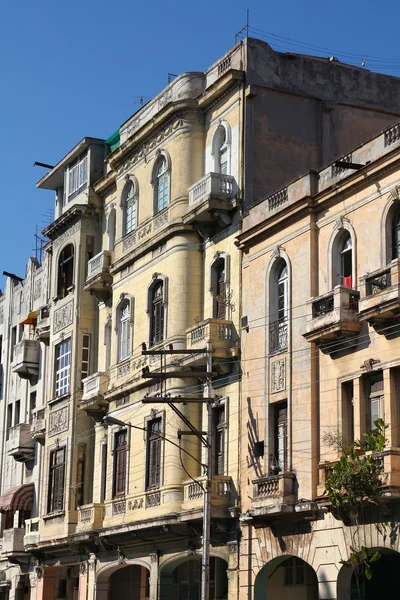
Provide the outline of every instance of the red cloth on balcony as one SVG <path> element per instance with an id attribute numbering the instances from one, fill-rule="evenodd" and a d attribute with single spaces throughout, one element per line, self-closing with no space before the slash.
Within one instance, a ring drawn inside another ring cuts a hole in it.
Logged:
<path id="1" fill-rule="evenodd" d="M 348 276 L 343 278 L 343 285 L 348 287 L 351 288 L 352 288 L 352 275 L 350 275 Z"/>

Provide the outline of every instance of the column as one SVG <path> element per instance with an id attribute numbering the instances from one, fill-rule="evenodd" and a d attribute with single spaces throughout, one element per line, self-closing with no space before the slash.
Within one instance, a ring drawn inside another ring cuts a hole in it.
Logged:
<path id="1" fill-rule="evenodd" d="M 149 600 L 159 600 L 160 595 L 159 594 L 159 559 L 158 553 L 151 553 L 150 556 L 150 573 L 145 569 L 142 570 L 146 572 L 146 576 L 149 576 Z M 172 586 L 172 580 L 171 583 Z"/>
<path id="2" fill-rule="evenodd" d="M 386 431 L 386 437 L 388 441 L 387 446 L 388 448 L 397 447 L 399 438 L 398 431 L 398 426 L 396 378 L 396 371 L 388 368 L 383 370 L 384 388 L 384 422 L 389 425 Z"/>
<path id="3" fill-rule="evenodd" d="M 88 561 L 87 574 L 87 600 L 95 600 L 96 586 L 96 558 L 94 554 L 91 554 Z"/>
<path id="4" fill-rule="evenodd" d="M 37 580 L 36 585 L 36 600 L 54 600 L 55 590 L 55 568 L 51 567 L 46 568 L 42 567 L 36 567 Z"/>
<path id="5" fill-rule="evenodd" d="M 88 571 L 87 566 L 89 565 L 85 562 L 80 563 L 79 576 L 79 587 L 78 600 L 87 600 L 88 596 Z"/>

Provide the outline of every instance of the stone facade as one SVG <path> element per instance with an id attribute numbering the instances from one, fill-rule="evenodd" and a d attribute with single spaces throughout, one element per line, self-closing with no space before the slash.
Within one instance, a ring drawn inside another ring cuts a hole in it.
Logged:
<path id="1" fill-rule="evenodd" d="M 212 439 L 211 516 L 211 599 L 265 597 L 265 587 L 294 598 L 292 584 L 305 597 L 335 598 L 340 558 L 346 556 L 349 532 L 316 500 L 324 494 L 325 463 L 338 457 L 320 443 L 325 430 L 345 422 L 341 407 L 350 384 L 337 396 L 329 386 L 353 381 L 354 398 L 362 398 L 365 371 L 384 370 L 386 408 L 394 411 L 396 367 L 392 342 L 381 332 L 373 344 L 356 346 L 357 364 L 349 370 L 349 351 L 341 338 L 367 334 L 369 326 L 383 329 L 396 312 L 398 267 L 385 244 L 369 256 L 355 232 L 362 229 L 357 219 L 367 219 L 369 235 L 376 235 L 376 211 L 391 215 L 399 195 L 393 151 L 397 153 L 398 80 L 322 59 L 277 53 L 259 39 L 242 41 L 206 71 L 180 75 L 120 127 L 112 142 L 84 137 L 37 185 L 55 191 L 55 220 L 45 230 L 48 241 L 42 266 L 30 261 L 25 280 L 10 276 L 5 295 L 0 297 L 0 333 L 3 337 L 4 424 L 11 417 L 9 441 L 0 436 L 3 451 L 0 510 L 11 484 L 28 493 L 34 490 L 29 517 L 13 510 L 13 527 L 4 527 L 0 571 L 10 569 L 10 600 L 29 584 L 36 600 L 115 600 L 131 591 L 138 600 L 198 597 L 202 552 L 205 437 Z M 316 169 L 345 152 L 340 161 L 277 190 L 306 169 Z M 388 465 L 396 463 L 397 427 L 391 427 Z M 381 311 L 377 294 L 359 293 L 358 278 L 367 291 L 386 284 Z M 384 127 L 384 134 L 348 155 L 348 149 Z M 9 405 L 19 401 L 23 417 L 15 430 L 15 410 L 9 418 Z M 354 435 L 359 436 L 367 426 L 354 408 Z M 22 337 L 17 360 L 11 359 L 14 329 Z M 29 399 L 37 392 L 37 403 L 28 432 Z M 342 231 L 349 232 L 354 259 L 349 261 L 351 246 L 341 248 Z M 34 467 L 27 473 L 27 449 L 36 448 Z M 337 360 L 327 346 L 337 339 L 342 346 Z M 277 568 L 289 556 L 303 559 L 309 564 L 288 563 Z M 207 431 L 207 401 L 212 409 L 212 432 Z M 351 273 L 337 280 L 342 259 Z M 381 218 L 380 240 L 391 230 Z M 349 170 L 348 163 L 364 164 L 364 170 Z M 284 442 L 274 443 L 278 429 Z"/>
<path id="2" fill-rule="evenodd" d="M 358 598 L 350 569 L 339 562 L 348 558 L 351 546 L 379 549 L 383 558 L 365 592 L 368 599 L 378 590 L 388 595 L 397 583 L 396 577 L 385 577 L 385 565 L 393 569 L 398 556 L 398 534 L 387 535 L 397 529 L 399 484 L 398 437 L 399 426 L 398 277 L 397 233 L 400 138 L 394 134 L 397 125 L 355 149 L 346 158 L 344 167 L 336 162 L 319 171 L 307 174 L 285 187 L 285 202 L 277 204 L 268 197 L 245 217 L 238 245 L 244 251 L 242 309 L 250 328 L 241 337 L 243 373 L 242 405 L 241 492 L 242 529 L 240 589 L 252 588 L 256 599 L 284 593 L 286 598 L 313 597 L 336 599 Z M 376 459 L 382 463 L 383 496 L 379 506 L 365 512 L 357 529 L 332 516 L 325 489 L 326 474 L 341 454 L 329 444 L 326 434 L 340 435 L 346 444 L 359 439 L 372 428 L 374 419 L 383 418 L 387 425 L 387 447 Z M 289 577 L 294 559 L 302 573 L 297 589 Z M 285 336 L 276 334 L 276 329 L 285 329 Z M 247 433 L 253 433 L 250 445 Z"/>

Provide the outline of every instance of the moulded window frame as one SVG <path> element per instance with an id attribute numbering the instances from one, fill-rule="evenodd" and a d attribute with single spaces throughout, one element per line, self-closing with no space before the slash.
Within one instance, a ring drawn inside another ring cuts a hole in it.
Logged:
<path id="1" fill-rule="evenodd" d="M 56 288 L 56 293 L 55 295 L 57 299 L 63 299 L 67 297 L 73 290 L 75 286 L 75 276 L 76 250 L 75 245 L 72 241 L 63 246 L 60 250 L 58 254 L 57 261 L 57 277 L 55 282 Z M 65 288 L 64 293 L 62 293 L 61 270 L 61 266 L 68 261 L 72 261 L 72 276 L 68 286 L 65 283 Z M 69 246 L 72 248 L 72 252 L 69 258 L 68 258 L 61 263 L 62 258 L 65 251 Z"/>
<path id="2" fill-rule="evenodd" d="M 172 171 L 171 166 L 171 160 L 169 154 L 164 150 L 159 150 L 155 159 L 152 171 L 151 182 L 153 189 L 153 214 L 154 216 L 166 210 L 171 203 L 171 175 Z M 158 196 L 159 188 L 159 181 L 160 177 L 159 170 L 159 166 L 162 161 L 165 161 L 166 168 L 163 174 L 167 176 L 167 200 L 166 205 L 159 209 L 159 200 Z"/>
<path id="3" fill-rule="evenodd" d="M 168 325 L 168 278 L 164 275 L 159 273 L 155 273 L 152 282 L 148 285 L 147 292 L 147 312 L 149 320 L 148 329 L 148 336 L 149 344 L 151 347 L 163 342 L 167 339 Z M 162 340 L 153 343 L 153 307 L 154 291 L 161 282 L 163 286 L 163 298 L 162 302 L 163 306 L 163 335 Z"/>
<path id="4" fill-rule="evenodd" d="M 341 278 L 341 256 L 340 252 L 343 236 L 349 234 L 351 239 L 352 265 L 352 289 L 357 289 L 357 240 L 355 230 L 349 221 L 345 218 L 340 218 L 338 223 L 331 234 L 328 246 L 328 291 L 332 290 L 338 285 L 343 285 Z"/>
<path id="5" fill-rule="evenodd" d="M 132 351 L 133 335 L 133 298 L 126 294 L 122 294 L 119 302 L 116 307 L 116 328 L 115 328 L 117 336 L 117 364 L 121 363 L 129 359 Z M 124 321 L 127 325 L 126 331 L 128 332 L 127 347 L 126 355 L 122 356 L 121 353 L 122 318 L 122 314 L 125 306 L 129 306 L 129 316 Z"/>
<path id="6" fill-rule="evenodd" d="M 224 252 L 217 252 L 214 257 L 210 265 L 210 287 L 209 289 L 211 297 L 211 318 L 218 319 L 218 302 L 216 297 L 216 293 L 218 284 L 217 277 L 217 266 L 220 261 L 224 261 L 225 281 L 225 301 L 226 303 L 225 316 L 223 320 L 230 320 L 231 314 L 231 306 L 229 301 L 230 293 L 230 255 Z"/>
<path id="7" fill-rule="evenodd" d="M 139 188 L 137 178 L 130 175 L 126 177 L 126 182 L 123 189 L 121 198 L 122 218 L 122 237 L 127 236 L 137 230 L 138 225 Z M 134 205 L 135 218 L 133 226 L 128 231 L 127 227 L 128 209 L 128 200 L 131 200 L 133 207 Z M 129 195 L 129 190 L 132 190 L 132 196 Z"/>
<path id="8" fill-rule="evenodd" d="M 221 120 L 215 129 L 212 140 L 211 147 L 211 153 L 213 160 L 213 169 L 215 173 L 226 175 L 231 175 L 231 129 L 227 121 Z M 222 151 L 226 152 L 226 173 L 221 173 L 221 153 Z M 223 130 L 225 139 L 222 144 L 222 137 L 221 133 Z"/>

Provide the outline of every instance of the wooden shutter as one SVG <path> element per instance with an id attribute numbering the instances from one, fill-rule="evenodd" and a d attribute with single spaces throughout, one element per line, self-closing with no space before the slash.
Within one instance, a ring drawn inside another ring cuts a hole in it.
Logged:
<path id="1" fill-rule="evenodd" d="M 126 489 L 126 478 L 127 456 L 127 431 L 121 431 L 116 434 L 115 439 L 115 457 L 114 480 L 113 484 L 114 492 L 113 496 L 116 497 L 125 495 Z"/>
<path id="2" fill-rule="evenodd" d="M 155 488 L 160 486 L 161 480 L 161 440 L 160 436 L 161 430 L 161 418 L 157 418 L 149 422 L 148 427 L 148 437 L 147 452 L 148 456 L 147 463 L 147 488 Z"/>
<path id="3" fill-rule="evenodd" d="M 49 489 L 49 495 L 48 508 L 49 512 L 53 512 L 62 510 L 64 506 L 65 484 L 65 448 L 51 451 L 50 458 Z"/>

